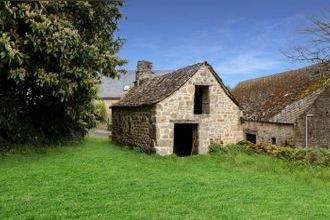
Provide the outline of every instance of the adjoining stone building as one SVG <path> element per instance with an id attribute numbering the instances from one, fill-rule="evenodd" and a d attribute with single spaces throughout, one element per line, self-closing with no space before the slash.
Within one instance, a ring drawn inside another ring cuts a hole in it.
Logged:
<path id="1" fill-rule="evenodd" d="M 121 100 L 112 106 L 112 136 L 113 140 L 126 145 L 135 146 L 139 147 L 149 152 L 155 152 L 162 155 L 166 155 L 174 153 L 180 156 L 185 156 L 193 154 L 203 154 L 208 152 L 208 148 L 211 142 L 224 144 L 235 143 L 243 139 L 243 130 L 241 120 L 242 112 L 237 102 L 230 92 L 223 83 L 212 67 L 206 62 L 197 63 L 160 76 L 155 75 L 152 70 L 152 63 L 145 61 L 139 61 L 137 66 L 136 79 L 133 87 L 123 96 Z"/>
<path id="2" fill-rule="evenodd" d="M 328 64 L 321 65 L 315 65 L 293 71 L 291 71 L 241 82 L 232 90 L 233 94 L 243 108 L 245 121 L 244 126 L 244 134 L 246 139 L 254 143 L 270 143 L 280 145 L 292 145 L 300 147 L 306 146 L 306 133 L 307 135 L 307 146 L 330 146 L 330 74 Z"/>

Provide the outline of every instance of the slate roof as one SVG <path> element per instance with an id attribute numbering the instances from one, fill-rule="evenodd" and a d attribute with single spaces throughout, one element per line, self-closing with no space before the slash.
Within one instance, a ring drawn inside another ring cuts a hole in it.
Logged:
<path id="1" fill-rule="evenodd" d="M 250 80 L 240 82 L 232 91 L 233 95 L 238 101 L 244 110 L 244 116 L 246 120 L 275 122 L 286 123 L 293 123 L 296 117 L 306 110 L 315 100 L 319 94 L 323 91 L 325 87 L 329 85 L 330 75 L 329 66 L 324 65 L 314 65 L 299 69 Z"/>
<path id="2" fill-rule="evenodd" d="M 200 62 L 174 71 L 160 76 L 157 76 L 153 78 L 148 80 L 141 85 L 132 87 L 124 97 L 118 102 L 111 107 L 134 107 L 154 104 L 162 100 L 172 94 L 187 82 L 201 67 L 205 65 L 209 68 L 229 97 L 238 105 L 238 103 L 227 88 L 225 86 L 220 78 L 213 69 L 207 62 Z"/>
<path id="3" fill-rule="evenodd" d="M 122 96 L 124 87 L 132 85 L 135 80 L 135 70 L 128 70 L 126 74 L 122 75 L 119 79 L 114 79 L 106 77 L 103 77 L 101 81 L 102 81 L 100 88 L 99 98 L 104 99 L 118 99 Z M 156 75 L 161 75 L 170 72 L 170 70 L 166 70 L 162 71 L 160 70 L 156 70 L 154 71 Z"/>

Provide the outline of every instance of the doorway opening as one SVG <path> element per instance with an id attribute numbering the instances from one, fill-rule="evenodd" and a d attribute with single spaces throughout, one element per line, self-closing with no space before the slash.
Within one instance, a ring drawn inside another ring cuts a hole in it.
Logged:
<path id="1" fill-rule="evenodd" d="M 277 142 L 276 137 L 272 137 L 271 140 L 272 145 L 276 145 Z"/>
<path id="2" fill-rule="evenodd" d="M 254 134 L 246 133 L 246 140 L 254 144 L 256 144 L 256 135 Z"/>
<path id="3" fill-rule="evenodd" d="M 173 150 L 176 155 L 181 156 L 188 156 L 198 154 L 198 124 L 174 124 L 174 143 Z"/>

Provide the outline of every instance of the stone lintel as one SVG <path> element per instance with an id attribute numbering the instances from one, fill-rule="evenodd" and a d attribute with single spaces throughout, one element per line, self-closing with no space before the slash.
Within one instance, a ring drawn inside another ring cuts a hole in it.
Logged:
<path id="1" fill-rule="evenodd" d="M 246 128 L 245 130 L 244 128 L 244 132 L 247 133 L 253 134 L 257 134 L 257 130 L 254 130 Z"/>
<path id="2" fill-rule="evenodd" d="M 208 82 L 202 83 L 196 82 L 194 83 L 193 84 L 193 85 L 198 86 L 211 86 L 214 85 L 210 82 Z"/>
<path id="3" fill-rule="evenodd" d="M 175 123 L 180 124 L 199 124 L 199 122 L 195 120 L 171 120 L 169 121 Z"/>

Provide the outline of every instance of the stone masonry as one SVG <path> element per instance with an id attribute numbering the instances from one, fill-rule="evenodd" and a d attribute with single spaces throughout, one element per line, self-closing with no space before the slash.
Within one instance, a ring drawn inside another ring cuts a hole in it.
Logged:
<path id="1" fill-rule="evenodd" d="M 156 136 L 155 131 L 155 110 L 154 106 L 147 106 L 149 107 L 133 108 L 112 108 L 112 139 L 122 144 L 135 147 L 139 147 L 143 150 L 147 152 L 153 152 L 154 141 Z"/>
<path id="2" fill-rule="evenodd" d="M 308 147 L 317 147 L 330 146 L 330 86 L 326 88 L 320 89 L 305 98 L 294 103 L 287 107 L 274 117 L 274 122 L 248 121 L 244 122 L 244 133 L 256 135 L 256 140 L 257 144 L 262 143 L 272 143 L 272 138 L 276 138 L 276 144 L 282 146 L 289 145 L 293 145 L 297 147 L 306 147 L 306 114 L 312 116 L 308 118 Z M 290 123 L 281 123 L 275 118 L 287 119 Z M 310 103 L 307 106 L 306 103 Z"/>
<path id="3" fill-rule="evenodd" d="M 173 144 L 174 124 L 177 123 L 193 122 L 198 124 L 199 150 L 200 155 L 208 152 L 208 147 L 211 142 L 223 144 L 235 143 L 243 139 L 242 125 L 240 121 L 242 114 L 240 109 L 227 95 L 219 84 L 216 79 L 207 67 L 202 67 L 193 77 L 178 90 L 168 97 L 156 105 L 156 151 L 160 154 L 171 154 L 173 151 Z M 200 114 L 198 115 L 193 113 L 195 85 L 208 85 L 210 90 L 210 114 Z"/>
<path id="4" fill-rule="evenodd" d="M 306 112 L 298 117 L 295 124 L 295 146 L 305 146 L 305 139 L 306 117 L 305 119 L 306 114 L 313 116 L 308 118 L 308 146 L 312 147 L 325 146 L 330 146 L 330 86 L 328 86 L 320 95 L 314 102 Z"/>
<path id="5" fill-rule="evenodd" d="M 144 65 L 143 61 L 138 63 L 138 72 L 137 81 L 134 86 L 121 100 L 112 107 L 112 139 L 125 145 L 136 146 L 141 148 L 148 152 L 155 152 L 162 155 L 168 155 L 173 153 L 174 139 L 174 130 L 175 124 L 192 124 L 197 125 L 197 137 L 198 154 L 207 154 L 210 143 L 215 143 L 226 144 L 235 143 L 243 139 L 243 129 L 241 121 L 242 112 L 236 101 L 216 74 L 211 66 L 205 62 L 192 65 L 161 76 L 150 76 L 152 70 L 145 71 L 146 68 L 151 67 L 151 63 L 148 62 Z M 199 114 L 194 113 L 195 86 L 207 86 L 209 101 L 207 113 Z M 143 74 L 144 70 L 148 76 L 146 78 Z M 143 79 L 142 83 L 138 79 Z"/>
<path id="6" fill-rule="evenodd" d="M 244 131 L 245 135 L 247 134 L 251 134 L 256 135 L 256 142 L 257 144 L 264 143 L 272 143 L 272 138 L 276 138 L 276 144 L 282 146 L 290 145 L 294 145 L 294 128 L 293 124 L 269 123 L 271 122 L 260 122 L 246 121 L 244 124 Z"/>

